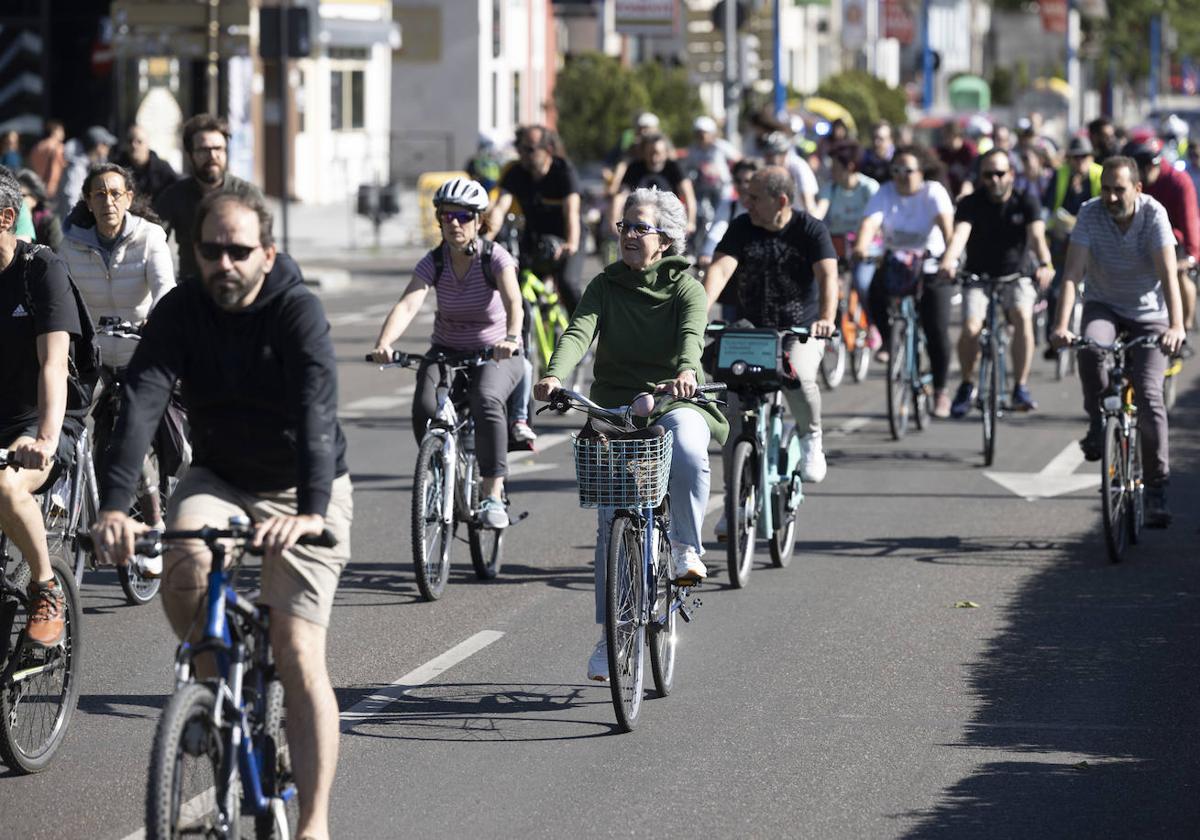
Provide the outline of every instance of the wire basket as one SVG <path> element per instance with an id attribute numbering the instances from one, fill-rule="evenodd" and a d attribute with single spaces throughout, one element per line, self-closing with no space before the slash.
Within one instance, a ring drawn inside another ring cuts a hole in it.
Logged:
<path id="1" fill-rule="evenodd" d="M 596 438 L 583 438 L 576 434 L 572 435 L 580 504 L 584 508 L 634 509 L 657 506 L 666 495 L 671 465 L 672 432 L 668 430 L 663 436 L 647 439 L 604 440 Z"/>

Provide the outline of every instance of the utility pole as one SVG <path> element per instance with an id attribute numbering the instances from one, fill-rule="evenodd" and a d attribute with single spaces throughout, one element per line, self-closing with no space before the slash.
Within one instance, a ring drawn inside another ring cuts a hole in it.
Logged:
<path id="1" fill-rule="evenodd" d="M 934 59 L 930 36 L 930 0 L 922 0 L 921 23 L 922 39 L 921 43 L 923 87 L 923 105 L 926 112 L 930 111 L 934 104 Z"/>
<path id="2" fill-rule="evenodd" d="M 1156 14 L 1150 18 L 1150 45 L 1149 101 L 1151 108 L 1156 107 L 1159 93 L 1162 58 L 1162 14 Z"/>
<path id="3" fill-rule="evenodd" d="M 782 10 L 783 0 L 775 0 L 773 11 L 774 42 L 773 47 L 773 73 L 774 111 L 776 116 L 784 112 L 786 105 L 786 93 L 782 76 Z"/>
<path id="4" fill-rule="evenodd" d="M 1078 127 L 1081 120 L 1081 75 L 1078 56 L 1078 48 L 1080 37 L 1079 13 L 1076 7 L 1076 0 L 1068 0 L 1067 9 L 1066 48 L 1066 69 L 1068 86 L 1070 90 L 1068 102 L 1067 129 L 1069 134 L 1073 133 Z"/>
<path id="5" fill-rule="evenodd" d="M 207 113 L 217 116 L 219 107 L 219 59 L 220 19 L 219 10 L 220 0 L 207 0 L 207 54 L 206 83 Z"/>
<path id="6" fill-rule="evenodd" d="M 731 142 L 736 142 L 740 107 L 736 61 L 737 49 L 737 0 L 725 0 L 724 9 L 724 51 L 723 70 L 724 86 L 725 138 Z"/>
<path id="7" fill-rule="evenodd" d="M 290 189 L 289 152 L 289 91 L 288 68 L 289 46 L 288 5 L 287 0 L 279 0 L 279 56 L 278 89 L 280 113 L 280 134 L 279 157 L 281 169 L 280 210 L 282 248 L 285 253 L 289 250 L 289 231 L 288 214 Z"/>

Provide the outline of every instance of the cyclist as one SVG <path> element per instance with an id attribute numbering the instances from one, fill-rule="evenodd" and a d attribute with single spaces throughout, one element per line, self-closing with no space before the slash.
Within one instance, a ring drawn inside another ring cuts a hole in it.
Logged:
<path id="1" fill-rule="evenodd" d="M 501 177 L 499 194 L 489 214 L 485 237 L 494 240 L 515 200 L 519 203 L 525 222 L 521 243 L 522 262 L 544 253 L 546 265 L 535 271 L 545 279 L 552 274 L 561 299 L 568 311 L 573 311 L 582 291 L 583 250 L 580 246 L 581 227 L 580 214 L 581 190 L 574 166 L 566 158 L 553 153 L 558 145 L 556 137 L 544 126 L 535 125 L 519 128 L 516 139 L 518 164 L 509 168 Z"/>
<path id="2" fill-rule="evenodd" d="M 481 242 L 481 214 L 488 208 L 488 194 L 478 182 L 456 178 L 439 187 L 433 199 L 444 241 L 417 264 L 410 283 L 385 320 L 373 350 L 376 361 L 387 362 L 392 358 L 392 344 L 403 335 L 431 288 L 437 288 L 437 307 L 431 351 L 469 351 L 489 347 L 494 348 L 494 359 L 470 370 L 470 410 L 475 422 L 478 460 L 482 480 L 481 519 L 485 527 L 502 528 L 510 524 L 503 499 L 503 487 L 507 469 L 508 430 L 505 404 L 525 371 L 519 355 L 524 312 L 516 277 L 516 261 L 498 244 Z M 438 367 L 426 361 L 419 367 L 413 405 L 413 432 L 419 444 L 437 408 Z M 485 273 L 483 259 L 490 258 L 490 269 Z"/>
<path id="3" fill-rule="evenodd" d="M 896 148 L 894 144 L 891 125 L 885 121 L 880 121 L 872 126 L 871 147 L 864 152 L 858 170 L 863 174 L 882 184 L 890 180 L 890 164 Z"/>
<path id="4" fill-rule="evenodd" d="M 340 573 L 349 558 L 353 491 L 345 460 L 345 441 L 337 420 L 337 367 L 328 324 L 319 300 L 305 288 L 297 265 L 273 245 L 270 214 L 256 198 L 218 191 L 201 201 L 194 225 L 195 259 L 202 273 L 183 282 L 158 303 L 127 368 L 119 422 L 111 444 L 110 467 L 101 478 L 101 514 L 92 531 L 99 551 L 109 562 L 128 562 L 137 534 L 147 528 L 126 515 L 138 481 L 142 460 L 177 379 L 181 382 L 195 449 L 194 462 L 173 494 L 167 525 L 175 530 L 224 525 L 232 515 L 246 515 L 256 522 L 255 543 L 265 548 L 259 602 L 271 608 L 270 639 L 286 698 L 288 739 L 300 801 L 299 837 L 328 840 L 328 801 L 337 766 L 338 708 L 325 664 L 326 630 Z M 202 544 L 175 547 L 164 559 L 162 601 L 176 636 L 194 638 L 211 556 Z M 338 539 L 335 548 L 296 545 L 300 536 L 321 534 L 326 528 Z"/>
<path id="5" fill-rule="evenodd" d="M 743 157 L 733 165 L 732 174 L 735 191 L 717 207 L 713 222 L 708 231 L 700 252 L 697 256 L 697 266 L 705 270 L 711 262 L 716 248 L 732 220 L 747 212 L 741 198 L 745 194 L 752 176 L 763 167 L 759 158 Z"/>
<path id="6" fill-rule="evenodd" d="M 764 165 L 784 167 L 793 179 L 795 200 L 791 205 L 796 209 L 811 213 L 816 208 L 819 189 L 818 182 L 811 166 L 797 151 L 792 139 L 782 131 L 772 131 L 760 140 Z"/>
<path id="7" fill-rule="evenodd" d="M 831 181 L 823 185 L 819 193 L 817 209 L 813 215 L 825 221 L 831 235 L 839 258 L 849 256 L 845 248 L 846 237 L 857 232 L 870 198 L 881 188 L 877 181 L 859 172 L 860 150 L 858 144 L 850 141 L 831 148 L 830 153 Z M 871 261 L 860 261 L 854 266 L 853 279 L 859 298 L 866 302 L 875 267 Z"/>
<path id="8" fill-rule="evenodd" d="M 0 445 L 10 451 L 10 460 L 22 468 L 0 470 L 0 526 L 31 567 L 30 602 L 26 630 L 29 641 L 48 648 L 60 643 L 65 635 L 63 596 L 53 577 L 41 507 L 33 496 L 49 487 L 64 463 L 70 460 L 87 406 L 71 401 L 68 374 L 71 339 L 81 336 L 81 326 L 66 267 L 48 248 L 38 248 L 17 240 L 13 231 L 22 198 L 20 185 L 10 170 L 0 166 L 0 314 L 4 318 L 0 333 Z"/>
<path id="9" fill-rule="evenodd" d="M 733 181 L 732 168 L 741 157 L 731 145 L 717 135 L 717 124 L 710 116 L 699 116 L 693 123 L 694 142 L 688 147 L 685 163 L 687 170 L 691 174 L 697 207 L 697 227 L 696 238 L 702 246 L 704 238 L 715 221 L 718 208 L 725 202 L 733 199 Z"/>
<path id="10" fill-rule="evenodd" d="M 959 259 L 965 248 L 967 271 L 996 277 L 1024 271 L 1030 249 L 1038 255 L 1037 283 L 1042 289 L 1049 285 L 1054 273 L 1039 202 L 1034 192 L 1014 190 L 1014 175 L 1010 155 L 1002 149 L 994 148 L 980 156 L 979 176 L 980 188 L 959 201 L 953 235 L 940 261 L 941 279 L 952 282 Z M 1011 404 L 1018 411 L 1031 411 L 1038 407 L 1027 387 L 1034 346 L 1033 309 L 1038 294 L 1031 278 L 1023 276 L 1018 282 L 1003 287 L 1000 300 L 1007 318 L 1014 328 L 1013 346 L 1014 390 Z M 963 302 L 963 327 L 957 349 L 963 378 L 951 406 L 951 417 L 962 418 L 969 412 L 976 393 L 974 378 L 981 328 L 987 315 L 988 293 L 979 287 L 966 289 Z"/>
<path id="11" fill-rule="evenodd" d="M 1067 327 L 1078 284 L 1086 276 L 1081 334 L 1101 344 L 1111 344 L 1122 330 L 1134 337 L 1149 334 L 1161 335 L 1161 348 L 1170 354 L 1179 351 L 1185 337 L 1175 258 L 1176 241 L 1164 207 L 1142 192 L 1138 164 L 1128 157 L 1111 157 L 1103 164 L 1101 197 L 1081 207 L 1068 252 L 1053 342 L 1062 347 L 1073 338 Z M 1168 419 L 1163 400 L 1163 380 L 1167 357 L 1157 348 L 1140 347 L 1132 351 L 1129 360 L 1138 410 L 1146 485 L 1145 510 L 1147 527 L 1167 527 L 1172 519 L 1165 499 L 1169 474 Z M 1081 446 L 1088 461 L 1102 458 L 1103 422 L 1099 397 L 1107 385 L 1107 372 L 1098 353 L 1086 350 L 1079 355 L 1079 372 L 1089 427 Z"/>
<path id="12" fill-rule="evenodd" d="M 938 262 L 952 234 L 954 208 L 949 193 L 940 181 L 941 169 L 936 159 L 923 147 L 910 145 L 898 148 L 893 158 L 891 172 L 892 180 L 881 187 L 868 204 L 856 238 L 854 257 L 860 261 L 867 260 L 870 246 L 877 233 L 882 233 L 886 251 L 913 254 L 913 271 L 919 272 L 925 280 L 918 303 L 921 324 L 926 336 L 934 389 L 933 415 L 942 418 L 949 417 L 951 400 L 946 390 L 951 350 L 949 324 L 953 286 L 935 283 Z M 878 327 L 885 347 L 889 346 L 888 291 L 877 271 L 870 288 L 868 301 L 871 320 Z M 921 254 L 929 255 L 922 263 Z"/>
<path id="13" fill-rule="evenodd" d="M 619 192 L 612 198 L 611 218 L 618 218 L 628 196 L 636 188 L 653 188 L 674 193 L 682 201 L 687 213 L 687 232 L 690 237 L 696 226 L 696 197 L 692 183 L 685 173 L 683 167 L 675 160 L 671 144 L 664 135 L 656 133 L 643 137 L 638 148 L 638 157 L 629 164 L 620 183 Z"/>
<path id="14" fill-rule="evenodd" d="M 821 403 L 818 370 L 826 343 L 822 339 L 833 334 L 838 302 L 837 256 L 828 229 L 820 220 L 793 207 L 793 180 L 785 168 L 770 165 L 753 176 L 743 200 L 749 212 L 733 221 L 722 240 L 704 280 L 709 307 L 718 300 L 727 283 L 732 282 L 736 288 L 737 316 L 758 327 L 784 329 L 794 326 L 808 327 L 814 337 L 805 342 L 790 341 L 787 348 L 788 361 L 797 381 L 797 387 L 783 390 L 801 439 L 801 479 L 815 483 L 823 480 L 828 469 L 822 446 Z M 735 440 L 740 432 L 740 412 L 736 395 L 727 395 Z"/>
<path id="15" fill-rule="evenodd" d="M 1061 275 L 1070 236 L 1081 204 L 1100 195 L 1101 164 L 1095 162 L 1095 154 L 1091 141 L 1086 137 L 1073 137 L 1068 144 L 1065 162 L 1057 169 L 1042 196 L 1042 204 L 1048 213 L 1047 221 L 1052 261 L 1057 268 L 1055 276 L 1047 295 L 1050 311 L 1054 311 L 1061 283 Z M 1046 358 L 1053 361 L 1057 356 L 1057 350 L 1047 346 Z M 1054 325 L 1047 323 L 1047 333 Z"/>
<path id="16" fill-rule="evenodd" d="M 535 386 L 534 396 L 543 402 L 579 362 L 595 337 L 597 341 L 591 399 L 604 406 L 628 404 L 640 393 L 665 383 L 674 397 L 691 397 L 702 380 L 701 357 L 707 309 L 702 288 L 687 271 L 691 262 L 682 256 L 686 232 L 686 211 L 673 192 L 637 188 L 627 199 L 620 224 L 621 258 L 604 269 L 587 288 L 568 329 L 561 337 L 546 374 Z M 672 570 L 677 580 L 703 580 L 708 573 L 700 557 L 704 550 L 700 530 L 709 500 L 708 446 L 711 438 L 723 443 L 729 430 L 723 415 L 713 406 L 701 407 L 689 402 L 669 402 L 653 420 L 673 432 L 672 465 L 668 491 L 673 502 L 671 514 Z M 607 542 L 612 512 L 600 509 L 595 570 L 596 623 L 604 624 Z M 603 633 L 588 662 L 588 679 L 604 681 L 608 678 L 607 648 Z"/>

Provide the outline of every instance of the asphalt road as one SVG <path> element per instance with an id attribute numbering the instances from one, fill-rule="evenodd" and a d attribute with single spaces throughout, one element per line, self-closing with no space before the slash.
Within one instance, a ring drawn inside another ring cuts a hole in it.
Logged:
<path id="1" fill-rule="evenodd" d="M 829 474 L 802 505 L 796 558 L 786 570 L 771 569 L 764 544 L 746 591 L 728 589 L 723 547 L 709 544 L 710 578 L 695 622 L 683 628 L 675 694 L 646 702 L 637 732 L 617 734 L 607 687 L 584 681 L 585 661 L 599 633 L 592 621 L 593 513 L 577 508 L 565 418 L 545 422 L 540 452 L 514 462 L 513 511 L 531 514 L 508 533 L 502 577 L 477 583 L 463 542 L 454 546 L 455 567 L 443 601 L 423 604 L 413 581 L 408 517 L 415 446 L 408 416 L 412 372 L 377 369 L 360 361 L 402 280 L 360 273 L 349 291 L 325 298 L 339 353 L 343 418 L 355 487 L 354 560 L 342 580 L 330 629 L 329 666 L 345 716 L 333 812 L 335 837 L 522 838 L 667 836 L 672 837 L 834 838 L 1195 837 L 1200 820 L 1200 539 L 1196 514 L 1200 501 L 1200 364 L 1189 365 L 1172 425 L 1174 526 L 1148 535 L 1119 566 L 1105 560 L 1095 488 L 1030 502 L 988 477 L 981 467 L 979 421 L 942 422 L 897 444 L 888 439 L 880 374 L 824 395 Z M 150 742 L 172 681 L 173 642 L 158 606 L 126 607 L 113 573 L 100 570 L 85 579 L 83 686 L 78 712 L 56 764 L 38 777 L 0 776 L 0 838 L 127 838 L 140 830 Z M 1082 433 L 1077 380 L 1055 383 L 1040 360 L 1033 383 L 1040 411 L 1001 421 L 996 470 L 1039 474 Z M 404 348 L 423 349 L 431 318 L 423 319 Z M 720 458 L 713 457 L 714 493 L 720 490 Z"/>

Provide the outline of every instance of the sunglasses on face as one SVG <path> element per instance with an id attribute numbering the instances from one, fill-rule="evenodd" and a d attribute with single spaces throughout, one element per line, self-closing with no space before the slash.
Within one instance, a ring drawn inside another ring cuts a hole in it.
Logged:
<path id="1" fill-rule="evenodd" d="M 244 245 L 201 242 L 197 246 L 200 256 L 207 261 L 214 262 L 219 262 L 223 254 L 227 254 L 232 262 L 242 262 L 249 258 L 252 253 L 258 249 L 261 245 L 248 246 Z"/>
<path id="2" fill-rule="evenodd" d="M 616 223 L 616 227 L 619 233 L 623 235 L 628 235 L 634 238 L 641 238 L 651 233 L 657 233 L 665 235 L 665 231 L 661 229 L 644 222 L 629 222 L 621 221 Z"/>
<path id="3" fill-rule="evenodd" d="M 442 211 L 439 215 L 442 222 L 448 224 L 452 222 L 456 222 L 460 225 L 464 225 L 475 219 L 475 214 L 470 211 Z"/>

